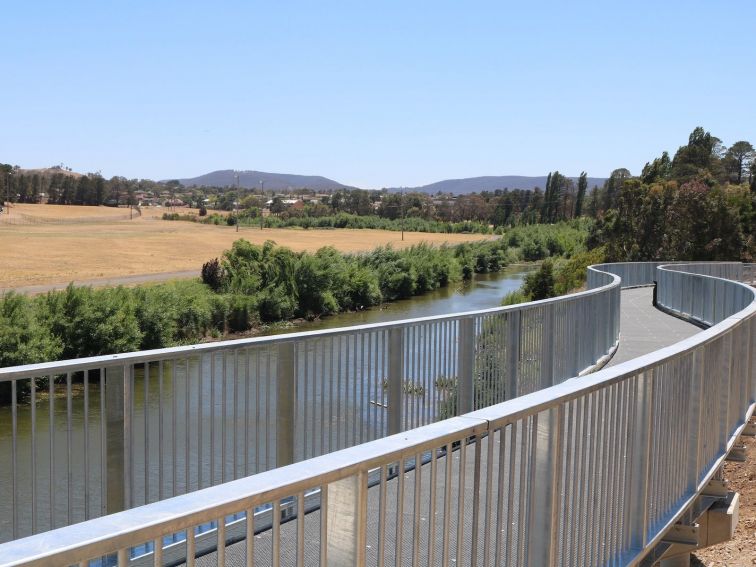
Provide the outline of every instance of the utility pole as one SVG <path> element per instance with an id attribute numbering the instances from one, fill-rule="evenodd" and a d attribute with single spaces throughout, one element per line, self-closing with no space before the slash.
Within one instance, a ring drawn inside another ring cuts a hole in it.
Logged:
<path id="1" fill-rule="evenodd" d="M 239 190 L 239 176 L 238 172 L 235 172 L 236 186 L 237 189 L 236 194 L 235 204 L 236 226 L 236 232 L 239 233 L 239 221 L 240 223 L 238 207 L 240 195 Z"/>
<path id="2" fill-rule="evenodd" d="M 401 202 L 401 213 L 402 217 L 401 224 L 401 240 L 404 241 L 404 232 L 405 212 L 404 197 L 404 193 L 402 190 L 400 194 Z"/>
<path id="3" fill-rule="evenodd" d="M 11 170 L 7 172 L 6 179 L 6 199 L 7 203 L 6 205 L 8 217 L 10 214 L 10 181 L 12 173 L 12 170 Z"/>

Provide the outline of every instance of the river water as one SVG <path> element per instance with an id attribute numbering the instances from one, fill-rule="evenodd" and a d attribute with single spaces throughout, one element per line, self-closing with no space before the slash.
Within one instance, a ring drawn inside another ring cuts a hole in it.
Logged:
<path id="1" fill-rule="evenodd" d="M 158 499 L 167 485 L 166 495 L 180 493 L 270 467 L 275 460 L 266 447 L 274 447 L 275 439 L 264 439 L 265 453 L 249 457 L 250 469 L 246 468 L 245 428 L 275 430 L 274 400 L 276 393 L 264 378 L 271 370 L 271 357 L 266 364 L 232 370 L 230 356 L 214 367 L 209 360 L 149 366 L 148 381 L 144 367 L 134 369 L 133 415 L 135 447 L 147 444 L 143 457 L 139 448 L 134 453 L 135 473 L 148 460 L 162 465 L 132 480 L 134 493 L 143 495 L 132 500 L 134 505 Z M 100 515 L 104 510 L 101 452 L 103 447 L 99 381 L 96 376 L 90 377 L 85 401 L 81 384 L 73 383 L 70 402 L 66 402 L 66 382 L 56 385 L 52 412 L 46 391 L 37 394 L 33 429 L 31 404 L 18 404 L 16 429 L 17 475 L 14 494 L 12 479 L 12 408 L 0 407 L 0 542 L 12 539 L 13 503 L 16 507 L 17 536 L 29 535 L 33 525 L 35 532 Z M 359 325 L 476 310 L 499 306 L 504 295 L 519 288 L 532 266 L 515 266 L 495 274 L 479 274 L 474 281 L 454 284 L 431 293 L 360 312 L 344 313 L 314 321 L 271 327 L 264 334 L 270 335 Z M 330 408 L 353 413 L 358 409 L 328 402 L 322 392 L 318 395 L 313 384 L 313 398 L 321 409 L 297 408 L 304 412 L 322 411 L 327 421 Z M 340 399 L 351 399 L 359 388 L 361 396 L 369 392 L 361 386 L 347 385 L 345 379 Z M 337 368 L 333 359 L 322 367 L 324 378 L 342 372 L 340 354 Z M 333 426 L 346 437 L 353 433 L 345 417 Z M 229 441 L 211 445 L 215 429 L 219 434 L 228 431 Z M 249 401 L 253 416 L 242 420 L 242 399 Z M 162 455 L 163 434 L 166 438 L 165 448 L 173 447 L 173 455 Z M 345 344 L 345 366 L 355 345 Z M 243 380 L 245 374 L 257 385 L 254 392 Z M 29 504 L 32 499 L 37 503 L 34 521 Z M 317 352 L 313 352 L 312 365 L 320 364 Z M 90 450 L 84 451 L 84 437 Z"/>
<path id="2" fill-rule="evenodd" d="M 416 297 L 387 304 L 380 307 L 357 312 L 343 313 L 314 321 L 302 322 L 282 327 L 274 327 L 261 334 L 269 335 L 334 328 L 440 315 L 497 307 L 507 293 L 517 290 L 522 285 L 525 275 L 535 268 L 530 265 L 511 266 L 500 272 L 491 274 L 478 274 L 473 281 L 454 283 L 447 287 Z"/>

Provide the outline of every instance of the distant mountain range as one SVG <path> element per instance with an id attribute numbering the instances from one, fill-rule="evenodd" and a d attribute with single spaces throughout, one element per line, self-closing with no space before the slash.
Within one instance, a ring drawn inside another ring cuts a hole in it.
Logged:
<path id="1" fill-rule="evenodd" d="M 184 186 L 210 186 L 223 187 L 236 185 L 235 174 L 239 174 L 239 185 L 244 188 L 260 188 L 262 181 L 266 190 L 279 191 L 306 188 L 316 191 L 329 191 L 345 188 L 352 189 L 356 188 L 325 177 L 264 172 L 249 170 L 240 171 L 230 170 L 218 170 L 197 177 L 178 179 Z M 488 176 L 445 180 L 418 187 L 389 188 L 389 192 L 412 191 L 433 194 L 440 192 L 444 193 L 463 194 L 500 189 L 524 189 L 545 188 L 547 176 Z M 602 186 L 606 178 L 588 177 L 589 189 L 595 185 Z M 579 178 L 571 177 L 576 183 Z"/>
<path id="2" fill-rule="evenodd" d="M 449 179 L 418 187 L 398 188 L 391 188 L 390 191 L 408 191 L 423 192 L 433 194 L 440 192 L 444 193 L 463 194 L 485 191 L 493 191 L 497 189 L 533 189 L 537 187 L 544 189 L 546 184 L 547 176 L 513 176 L 487 176 L 459 179 Z M 602 186 L 607 178 L 598 178 L 588 177 L 588 187 L 591 188 L 595 185 Z M 570 178 L 577 182 L 577 177 Z"/>
<path id="3" fill-rule="evenodd" d="M 337 181 L 320 176 L 314 176 L 263 172 L 250 170 L 239 171 L 231 170 L 218 170 L 197 177 L 178 179 L 184 186 L 214 186 L 218 187 L 235 186 L 237 182 L 235 175 L 239 175 L 239 186 L 245 188 L 260 188 L 262 180 L 265 190 L 284 191 L 291 189 L 307 188 L 316 191 L 338 190 L 344 188 L 354 188 Z"/>

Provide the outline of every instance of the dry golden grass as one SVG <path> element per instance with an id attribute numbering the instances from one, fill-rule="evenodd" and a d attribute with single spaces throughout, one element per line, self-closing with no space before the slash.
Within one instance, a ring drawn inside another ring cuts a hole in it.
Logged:
<path id="1" fill-rule="evenodd" d="M 87 220 L 94 218 L 118 218 L 129 214 L 128 208 L 120 208 L 100 206 L 99 207 L 87 206 L 45 205 L 21 204 L 13 204 L 10 208 L 10 215 L 3 214 L 0 218 L 0 223 L 20 217 L 49 220 L 64 220 L 68 221 L 80 219 Z"/>
<path id="2" fill-rule="evenodd" d="M 159 218 L 166 209 L 146 209 L 142 217 L 112 222 L 53 225 L 38 224 L 18 225 L 0 224 L 0 288 L 6 288 L 133 275 L 199 270 L 205 261 L 221 255 L 236 239 L 243 238 L 255 243 L 271 240 L 298 251 L 313 250 L 330 245 L 349 252 L 370 250 L 380 245 L 390 244 L 398 248 L 424 242 L 437 244 L 480 240 L 487 237 L 480 235 L 405 233 L 405 241 L 401 242 L 401 233 L 377 230 L 347 230 L 255 229 L 243 228 L 237 233 L 234 227 L 206 225 L 177 221 L 163 221 Z M 122 215 L 125 209 L 44 205 L 20 205 L 13 208 L 11 215 L 20 212 L 38 218 L 59 213 L 69 219 L 85 218 L 89 211 L 96 211 L 95 217 L 103 215 L 103 211 L 112 211 Z"/>

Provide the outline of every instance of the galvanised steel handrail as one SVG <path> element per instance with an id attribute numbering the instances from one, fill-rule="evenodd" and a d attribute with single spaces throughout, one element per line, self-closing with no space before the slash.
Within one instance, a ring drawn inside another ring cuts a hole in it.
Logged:
<path id="1" fill-rule="evenodd" d="M 0 401 L 6 388 L 6 405 L 0 408 L 0 490 L 9 497 L 0 499 L 0 543 L 230 481 L 428 424 L 544 388 L 594 368 L 609 356 L 618 343 L 620 287 L 617 277 L 595 271 L 585 292 L 527 304 L 394 322 L 213 343 L 0 369 Z"/>
<path id="2" fill-rule="evenodd" d="M 689 300 L 684 294 L 704 292 L 724 297 L 720 323 L 682 342 L 609 369 L 457 417 L 268 472 L 0 546 L 0 555 L 7 565 L 71 564 L 114 553 L 120 566 L 145 561 L 159 566 L 172 550 L 164 538 L 183 531 L 187 540 L 179 550 L 191 565 L 204 537 L 213 539 L 218 565 L 234 556 L 249 563 L 343 565 L 388 564 L 449 563 L 480 565 L 638 565 L 694 501 L 717 471 L 756 407 L 756 374 L 753 357 L 756 344 L 756 291 L 742 284 L 706 275 L 683 273 L 680 268 L 658 268 L 655 273 L 666 308 L 703 322 L 708 317 L 705 304 Z M 318 498 L 316 512 L 305 514 L 307 498 Z M 214 520 L 218 528 L 207 534 L 196 528 Z M 271 523 L 260 521 L 264 509 L 272 513 Z M 255 536 L 261 523 L 271 528 Z M 686 277 L 701 284 L 681 284 Z"/>

